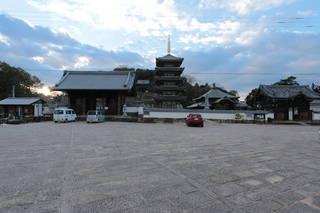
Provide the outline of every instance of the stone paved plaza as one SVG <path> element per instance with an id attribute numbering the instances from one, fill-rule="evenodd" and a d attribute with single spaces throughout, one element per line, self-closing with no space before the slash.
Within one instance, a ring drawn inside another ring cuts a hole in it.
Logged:
<path id="1" fill-rule="evenodd" d="M 0 212 L 51 212 L 73 213 L 96 212 L 138 213 L 179 212 L 218 212 L 286 212 L 291 213 L 320 212 L 320 144 L 319 127 L 311 126 L 209 124 L 202 128 L 188 128 L 183 123 L 169 124 L 146 124 L 111 122 L 96 124 L 87 124 L 83 122 L 56 124 L 51 122 L 0 126 Z"/>

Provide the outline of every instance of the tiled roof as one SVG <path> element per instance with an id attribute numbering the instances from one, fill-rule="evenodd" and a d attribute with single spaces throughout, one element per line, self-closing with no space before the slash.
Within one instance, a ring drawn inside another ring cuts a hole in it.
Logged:
<path id="1" fill-rule="evenodd" d="M 272 98 L 277 98 L 282 99 L 291 98 L 302 94 L 309 98 L 316 99 L 320 99 L 320 96 L 315 92 L 308 86 L 304 85 L 260 85 L 259 89 L 260 89 L 261 92 L 268 96 Z"/>
<path id="2" fill-rule="evenodd" d="M 197 98 L 193 99 L 196 100 L 198 100 L 202 98 L 208 97 L 209 98 L 238 98 L 238 97 L 225 92 L 224 92 L 218 88 L 214 88 L 212 89 L 211 89 L 206 93 Z"/>
<path id="3" fill-rule="evenodd" d="M 130 90 L 133 86 L 135 77 L 135 73 L 130 71 L 65 71 L 65 72 L 59 83 L 57 83 L 53 89 L 58 91 L 71 90 Z"/>
<path id="4" fill-rule="evenodd" d="M 35 97 L 19 97 L 17 98 L 7 98 L 0 101 L 0 105 L 30 105 L 42 99 Z"/>
<path id="5" fill-rule="evenodd" d="M 185 108 L 194 108 L 203 107 L 204 108 L 205 107 L 205 103 L 201 102 L 199 103 L 195 103 L 188 106 Z"/>
<path id="6" fill-rule="evenodd" d="M 160 57 L 156 58 L 156 66 L 159 67 L 163 67 L 163 65 L 167 66 L 164 64 L 169 63 L 173 63 L 175 67 L 180 67 L 184 59 L 184 58 L 174 56 L 170 54 L 167 55 L 162 57 Z"/>

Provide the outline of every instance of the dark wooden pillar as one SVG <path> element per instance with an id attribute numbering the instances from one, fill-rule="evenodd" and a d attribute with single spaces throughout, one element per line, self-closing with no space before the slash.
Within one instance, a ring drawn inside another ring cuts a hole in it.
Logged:
<path id="1" fill-rule="evenodd" d="M 120 115 L 121 113 L 121 104 L 122 94 L 118 94 L 117 97 L 117 115 Z"/>
<path id="2" fill-rule="evenodd" d="M 82 115 L 85 115 L 86 113 L 86 99 L 83 95 L 82 100 Z"/>
<path id="3" fill-rule="evenodd" d="M 70 109 L 72 107 L 71 102 L 71 94 L 70 93 L 68 94 L 67 92 L 67 105 Z"/>

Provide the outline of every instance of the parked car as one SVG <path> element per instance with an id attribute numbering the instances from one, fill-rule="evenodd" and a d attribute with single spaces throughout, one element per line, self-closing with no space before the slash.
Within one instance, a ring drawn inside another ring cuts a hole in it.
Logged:
<path id="1" fill-rule="evenodd" d="M 204 121 L 201 115 L 199 114 L 189 114 L 187 117 L 186 121 L 186 125 L 189 126 L 198 126 L 203 127 L 204 125 Z"/>
<path id="2" fill-rule="evenodd" d="M 64 122 L 75 121 L 77 117 L 73 109 L 65 108 L 56 108 L 54 111 L 53 116 L 53 120 L 55 123 L 60 122 Z"/>
<path id="3" fill-rule="evenodd" d="M 87 114 L 87 118 L 86 119 L 87 123 L 92 123 L 96 122 L 96 123 L 100 122 L 104 122 L 105 118 L 105 116 L 103 112 L 104 111 L 98 110 L 89 110 Z"/>

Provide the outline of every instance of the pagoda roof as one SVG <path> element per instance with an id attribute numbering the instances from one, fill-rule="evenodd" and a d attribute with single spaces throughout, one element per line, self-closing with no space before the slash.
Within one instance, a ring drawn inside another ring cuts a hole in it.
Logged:
<path id="1" fill-rule="evenodd" d="M 156 58 L 157 62 L 158 60 L 161 61 L 182 61 L 185 59 L 183 58 L 174 56 L 170 54 L 166 54 L 168 55 L 162 57 L 158 57 Z"/>

